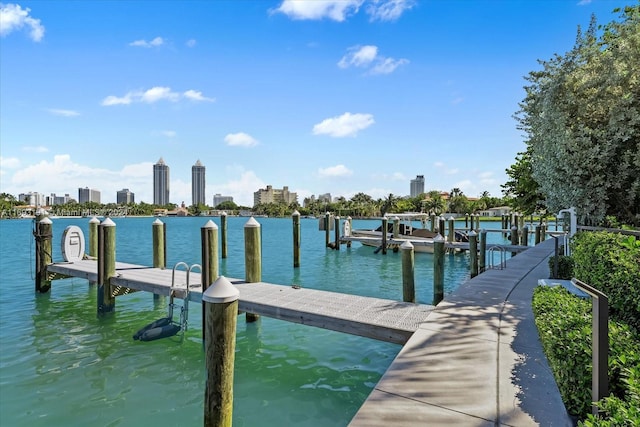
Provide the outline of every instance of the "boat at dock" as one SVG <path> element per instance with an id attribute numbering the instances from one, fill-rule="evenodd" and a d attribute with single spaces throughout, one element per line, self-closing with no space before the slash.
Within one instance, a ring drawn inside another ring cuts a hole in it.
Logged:
<path id="1" fill-rule="evenodd" d="M 427 230 L 426 225 L 430 215 L 423 213 L 403 213 L 401 214 L 386 214 L 385 217 L 388 220 L 386 233 L 387 241 L 387 248 L 396 250 L 403 242 L 408 241 L 414 245 L 415 252 L 433 253 L 433 240 L 438 234 L 438 232 Z M 382 225 L 375 229 L 361 229 L 343 230 L 344 236 L 349 237 L 353 241 L 357 241 L 366 246 L 380 248 L 382 244 L 383 233 Z M 455 231 L 455 242 L 468 242 L 468 238 L 466 234 L 459 231 Z M 397 233 L 394 230 L 394 221 L 396 217 L 399 220 Z M 420 222 L 422 227 L 416 227 L 412 224 L 416 222 Z"/>

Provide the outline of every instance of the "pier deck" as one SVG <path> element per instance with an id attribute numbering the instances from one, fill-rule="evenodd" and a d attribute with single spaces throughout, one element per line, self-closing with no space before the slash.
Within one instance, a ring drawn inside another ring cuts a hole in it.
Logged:
<path id="1" fill-rule="evenodd" d="M 382 245 L 382 239 L 379 237 L 365 237 L 341 236 L 340 238 L 341 242 L 358 242 L 372 246 L 378 246 Z M 433 246 L 433 241 L 417 240 L 412 240 L 409 235 L 402 239 L 387 238 L 387 247 L 399 246 L 408 240 L 415 246 Z M 500 248 L 507 252 L 522 252 L 531 248 L 531 246 L 487 243 L 485 248 L 488 250 L 492 248 Z M 469 242 L 445 242 L 445 249 L 469 250 Z"/>
<path id="2" fill-rule="evenodd" d="M 279 285 L 261 282 L 255 283 L 247 283 L 238 279 L 228 279 L 240 290 L 239 310 L 282 320 L 304 324 L 404 345 L 434 308 L 430 305 L 417 304 L 310 289 Z M 126 288 L 170 296 L 173 270 L 116 262 L 116 276 L 109 280 L 114 291 Z M 71 263 L 55 263 L 47 266 L 48 273 L 56 273 L 71 277 L 82 278 L 93 282 L 97 281 L 97 262 L 93 260 L 84 260 Z M 189 281 L 189 300 L 200 303 L 202 299 L 201 277 L 199 272 L 191 271 Z M 186 271 L 176 269 L 174 289 L 177 297 L 184 298 L 186 293 Z"/>

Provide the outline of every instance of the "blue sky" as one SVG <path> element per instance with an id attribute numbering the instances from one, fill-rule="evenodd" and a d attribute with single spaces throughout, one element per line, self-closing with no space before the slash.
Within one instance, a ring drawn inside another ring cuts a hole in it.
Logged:
<path id="1" fill-rule="evenodd" d="M 171 202 L 191 204 L 191 167 L 199 159 L 206 167 L 206 201 L 212 205 L 214 193 L 232 196 L 238 204 L 253 205 L 253 192 L 268 185 L 298 192 L 300 204 L 306 196 L 328 193 L 349 198 L 360 191 L 376 197 L 409 195 L 409 180 L 424 174 L 427 189 L 449 191 L 456 186 L 473 198 L 485 191 L 499 197 L 506 170 L 525 146 L 513 116 L 524 96 L 525 75 L 541 68 L 537 62 L 568 51 L 574 44 L 578 26 L 586 28 L 593 13 L 601 24 L 617 18 L 612 9 L 634 2 L 609 0 L 475 1 L 346 0 L 332 1 L 40 1 L 2 2 L 0 18 L 0 192 L 78 195 L 78 187 L 100 189 L 103 203 L 115 202 L 117 191 L 128 187 L 138 201 L 152 202 L 152 165 L 162 157 L 170 169 Z"/>

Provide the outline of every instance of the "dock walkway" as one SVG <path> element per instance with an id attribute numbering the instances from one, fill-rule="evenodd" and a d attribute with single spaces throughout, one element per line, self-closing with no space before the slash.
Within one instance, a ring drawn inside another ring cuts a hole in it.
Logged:
<path id="1" fill-rule="evenodd" d="M 401 302 L 390 300 L 259 282 L 255 283 L 247 283 L 239 279 L 227 279 L 240 290 L 239 310 L 282 320 L 304 324 L 399 344 L 404 344 L 414 333 L 435 306 Z M 171 289 L 173 270 L 116 262 L 116 276 L 109 279 L 114 292 L 127 292 L 131 290 L 145 291 L 160 295 L 170 295 Z M 73 262 L 54 263 L 47 266 L 48 272 L 86 279 L 93 282 L 97 281 L 97 262 L 92 259 Z M 191 271 L 189 279 L 189 300 L 202 303 L 201 275 L 195 271 Z M 186 293 L 186 271 L 176 269 L 174 286 L 176 298 L 184 298 Z"/>
<path id="2" fill-rule="evenodd" d="M 464 426 L 572 426 L 540 343 L 531 308 L 532 293 L 540 278 L 549 278 L 547 259 L 554 251 L 554 242 L 550 239 L 510 259 L 504 270 L 489 270 L 463 284 L 436 307 L 402 349 L 351 422 L 350 427 L 449 425 Z"/>

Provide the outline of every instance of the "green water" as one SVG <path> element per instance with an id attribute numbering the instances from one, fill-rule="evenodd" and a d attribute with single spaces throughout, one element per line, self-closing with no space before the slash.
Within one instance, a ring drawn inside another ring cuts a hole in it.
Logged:
<path id="1" fill-rule="evenodd" d="M 190 328 L 182 342 L 176 337 L 145 343 L 132 340 L 131 336 L 144 325 L 166 315 L 166 307 L 144 292 L 118 297 L 115 313 L 99 319 L 96 314 L 96 287 L 81 279 L 56 280 L 49 294 L 35 294 L 33 280 L 33 220 L 1 220 L 0 229 L 0 426 L 202 426 L 205 377 L 200 304 L 190 304 Z M 346 426 L 398 352 L 401 346 L 262 317 L 258 322 L 247 324 L 241 316 L 238 323 L 234 391 L 234 426 Z M 400 300 L 402 296 L 400 253 L 373 254 L 373 248 L 358 245 L 337 252 L 324 248 L 324 232 L 319 232 L 317 220 L 301 219 L 302 248 L 300 269 L 293 269 L 291 219 L 260 219 L 263 245 L 262 281 Z M 151 235 L 153 218 L 115 218 L 118 261 L 152 265 Z M 167 266 L 172 266 L 177 262 L 200 263 L 200 229 L 209 218 L 167 218 Z M 230 277 L 244 277 L 243 225 L 248 218 L 228 218 L 228 258 L 220 261 L 220 274 Z M 432 255 L 416 253 L 416 284 L 418 302 L 432 303 Z M 445 294 L 468 278 L 468 257 L 460 255 L 446 257 Z M 54 261 L 61 261 L 60 238 L 66 225 L 79 225 L 88 237 L 88 219 L 54 219 Z M 378 226 L 374 222 L 354 221 L 354 228 Z M 502 240 L 497 232 L 492 238 Z"/>

